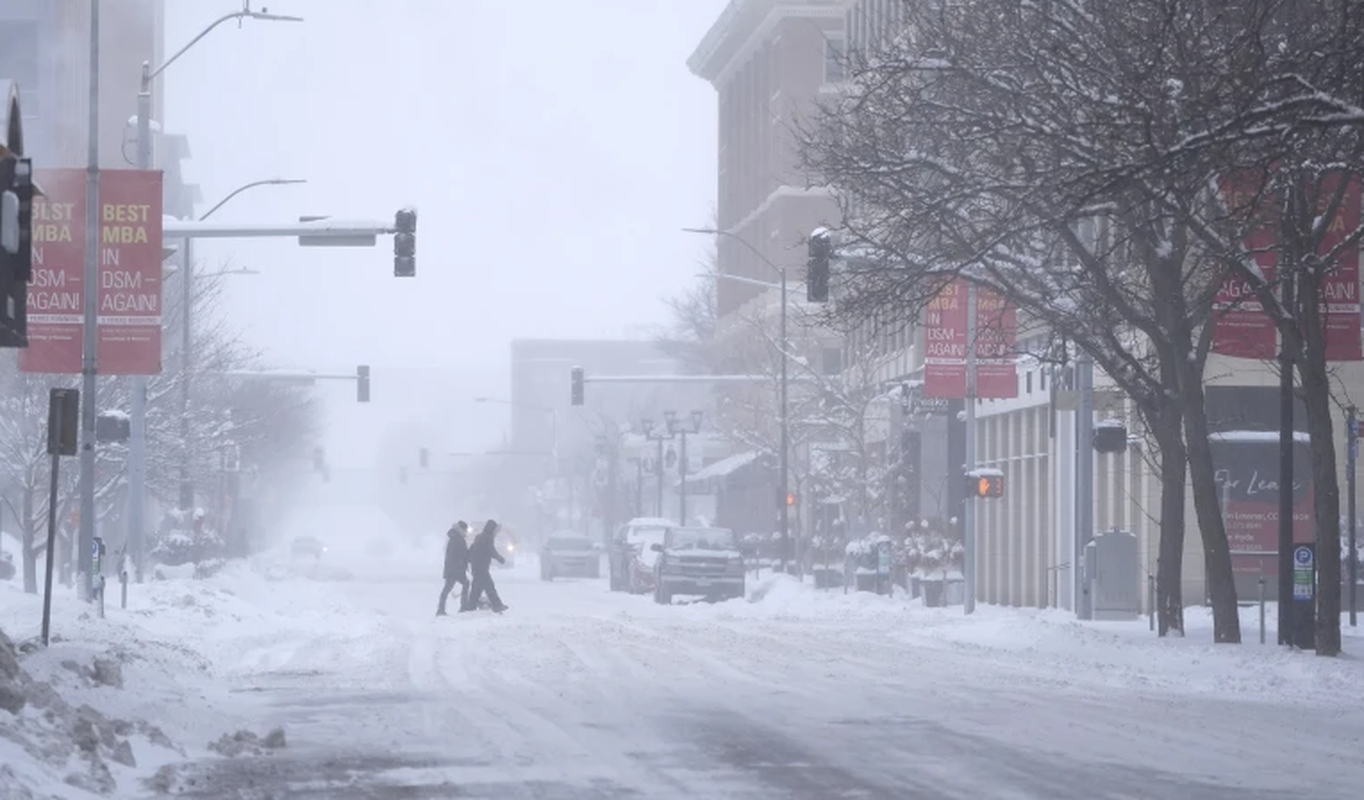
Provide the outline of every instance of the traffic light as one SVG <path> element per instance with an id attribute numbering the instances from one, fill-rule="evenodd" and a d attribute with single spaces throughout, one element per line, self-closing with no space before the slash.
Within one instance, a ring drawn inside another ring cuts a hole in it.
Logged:
<path id="1" fill-rule="evenodd" d="M 415 235 L 417 219 L 416 209 L 406 208 L 397 212 L 395 216 L 394 257 L 394 274 L 398 277 L 415 277 Z"/>
<path id="2" fill-rule="evenodd" d="M 811 234 L 808 243 L 807 276 L 806 275 L 807 297 L 808 302 L 827 302 L 829 295 L 830 262 L 832 257 L 833 241 L 827 229 L 820 228 Z"/>
<path id="3" fill-rule="evenodd" d="M 357 402 L 366 403 L 370 402 L 370 367 L 367 365 L 359 365 L 357 368 Z"/>
<path id="4" fill-rule="evenodd" d="M 49 407 L 47 451 L 49 455 L 60 456 L 73 456 L 77 454 L 79 423 L 80 391 L 73 388 L 52 388 L 50 392 Z"/>
<path id="5" fill-rule="evenodd" d="M 571 370 L 571 405 L 576 406 L 580 406 L 584 405 L 585 384 L 585 376 L 583 367 L 573 367 Z"/>
<path id="6" fill-rule="evenodd" d="M 30 160 L 19 156 L 23 143 L 17 129 L 5 135 L 8 142 L 0 159 L 0 348 L 27 347 L 27 284 L 32 275 L 31 262 L 32 202 L 35 193 Z M 11 117 L 11 127 L 18 126 L 17 117 Z M 17 105 L 9 113 L 18 115 Z M 17 94 L 11 103 L 17 104 Z"/>
<path id="7" fill-rule="evenodd" d="M 777 505 L 779 509 L 784 506 L 789 507 L 793 507 L 796 503 L 796 496 L 794 492 L 788 491 L 784 492 L 779 488 L 776 495 Z"/>
<path id="8" fill-rule="evenodd" d="M 977 470 L 966 475 L 966 493 L 968 497 L 981 498 L 998 498 L 1003 496 L 1004 490 L 1004 479 L 1003 474 L 997 471 L 986 472 Z"/>
<path id="9" fill-rule="evenodd" d="M 426 447 L 419 448 L 419 466 L 424 469 L 429 467 L 429 451 Z"/>

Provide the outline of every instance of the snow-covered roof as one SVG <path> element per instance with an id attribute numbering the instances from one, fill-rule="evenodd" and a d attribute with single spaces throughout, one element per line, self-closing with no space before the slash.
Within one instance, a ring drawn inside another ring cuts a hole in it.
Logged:
<path id="1" fill-rule="evenodd" d="M 975 478 L 986 477 L 1003 477 L 1004 474 L 1002 470 L 990 467 L 978 467 L 967 472 L 967 476 Z"/>
<path id="2" fill-rule="evenodd" d="M 723 478 L 756 460 L 759 455 L 758 451 L 747 451 L 726 457 L 715 462 L 686 477 L 687 483 L 700 482 L 714 478 Z"/>
<path id="3" fill-rule="evenodd" d="M 1229 430 L 1209 434 L 1208 438 L 1210 442 L 1235 443 L 1278 443 L 1281 434 L 1277 431 L 1239 430 Z M 1294 432 L 1293 437 L 1296 443 L 1310 444 L 1310 435 L 1305 432 Z"/>
<path id="4" fill-rule="evenodd" d="M 677 523 L 669 519 L 654 517 L 638 517 L 630 520 L 626 525 L 630 527 L 663 527 L 668 528 L 677 526 Z"/>

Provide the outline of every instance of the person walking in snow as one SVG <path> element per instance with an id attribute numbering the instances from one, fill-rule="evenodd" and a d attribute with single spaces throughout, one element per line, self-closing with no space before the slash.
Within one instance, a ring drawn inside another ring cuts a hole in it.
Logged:
<path id="1" fill-rule="evenodd" d="M 490 573 L 492 560 L 505 564 L 503 556 L 497 550 L 495 540 L 501 526 L 493 520 L 487 520 L 483 529 L 475 538 L 469 550 L 469 560 L 472 576 L 472 583 L 468 599 L 461 607 L 461 611 L 475 611 L 482 596 L 486 591 L 491 608 L 497 613 L 501 613 L 509 608 L 500 599 Z"/>
<path id="2" fill-rule="evenodd" d="M 470 584 L 467 572 L 469 560 L 469 548 L 466 536 L 469 524 L 460 519 L 447 533 L 448 538 L 445 553 L 443 578 L 444 585 L 439 598 L 437 616 L 445 616 L 447 599 L 456 582 L 461 585 L 461 609 L 467 604 L 470 588 Z"/>

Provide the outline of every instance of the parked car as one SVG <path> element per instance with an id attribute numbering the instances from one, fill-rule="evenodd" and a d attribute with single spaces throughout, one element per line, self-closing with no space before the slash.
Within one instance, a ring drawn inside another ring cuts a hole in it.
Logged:
<path id="1" fill-rule="evenodd" d="M 654 597 L 658 604 L 671 604 L 674 595 L 699 595 L 711 600 L 742 598 L 745 593 L 745 575 L 744 554 L 733 531 L 722 528 L 675 527 L 667 529 L 663 542 L 651 544 L 651 548 L 658 556 L 655 566 Z"/>
<path id="2" fill-rule="evenodd" d="M 17 572 L 14 564 L 12 555 L 8 552 L 0 553 L 0 580 L 10 580 L 14 578 Z"/>
<path id="3" fill-rule="evenodd" d="M 635 518 L 618 528 L 608 548 L 609 584 L 611 591 L 627 591 L 638 594 L 648 593 L 654 589 L 654 565 L 657 553 L 649 546 L 664 542 L 664 534 L 669 528 L 676 527 L 677 523 L 662 518 Z"/>
<path id="4" fill-rule="evenodd" d="M 320 559 L 327 549 L 320 539 L 312 536 L 301 536 L 293 539 L 291 543 L 291 556 L 296 559 L 310 557 L 316 560 Z"/>
<path id="5" fill-rule="evenodd" d="M 595 542 L 587 536 L 571 531 L 560 531 L 552 534 L 547 538 L 540 552 L 540 575 L 542 580 L 549 581 L 557 577 L 573 577 L 600 578 L 600 552 Z"/>

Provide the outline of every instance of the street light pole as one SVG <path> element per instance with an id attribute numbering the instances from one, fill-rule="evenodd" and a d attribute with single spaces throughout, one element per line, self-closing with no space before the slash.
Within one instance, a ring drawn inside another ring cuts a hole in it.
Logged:
<path id="1" fill-rule="evenodd" d="M 190 414 L 194 364 L 193 329 L 193 294 L 195 277 L 193 254 L 193 236 L 182 239 L 181 256 L 183 272 L 181 276 L 181 355 L 180 430 L 182 442 L 182 461 L 180 469 L 179 505 L 187 514 L 192 512 L 195 499 L 195 490 L 192 472 L 195 453 Z M 197 219 L 202 222 L 206 220 L 235 197 L 253 188 L 270 185 L 302 184 L 307 181 L 300 179 L 271 178 L 247 183 L 233 190 Z M 137 579 L 141 582 L 141 562 L 140 550 L 134 560 L 137 567 Z"/>
<path id="2" fill-rule="evenodd" d="M 789 379 L 788 364 L 789 358 L 787 332 L 788 310 L 788 278 L 786 268 L 775 264 L 744 238 L 730 231 L 712 228 L 683 228 L 684 232 L 728 237 L 744 247 L 761 261 L 779 274 L 780 309 L 779 316 L 780 383 L 779 390 L 779 462 L 779 523 L 782 546 L 779 567 L 784 574 L 787 570 L 787 561 L 791 554 L 790 538 L 789 435 L 789 416 L 788 393 Z M 770 285 L 747 277 L 718 273 L 709 273 L 717 278 L 723 278 L 751 284 Z"/>
<path id="3" fill-rule="evenodd" d="M 789 477 L 789 454 L 788 355 L 787 324 L 788 303 L 787 292 L 788 283 L 786 268 L 780 268 L 780 302 L 781 306 L 779 320 L 781 347 L 780 406 L 779 426 L 780 430 L 780 525 L 782 536 L 782 552 L 780 562 L 782 572 L 787 573 L 786 561 L 791 553 L 789 515 L 790 508 Z"/>
<path id="4" fill-rule="evenodd" d="M 142 580 L 144 553 L 144 510 L 146 455 L 146 410 L 147 376 L 133 376 L 130 404 L 130 420 L 128 466 L 128 544 L 132 552 L 137 580 Z M 243 0 L 242 10 L 225 14 L 205 27 L 201 32 L 154 70 L 148 61 L 143 62 L 137 105 L 136 126 L 136 167 L 140 170 L 153 169 L 151 87 L 152 81 L 218 26 L 228 21 L 249 18 L 260 20 L 301 22 L 302 18 L 251 11 L 250 0 Z M 188 299 L 191 269 L 190 253 L 185 252 L 184 292 Z M 93 516 L 93 450 L 91 456 L 91 495 L 89 516 Z M 89 294 L 98 283 L 97 274 L 86 284 Z M 87 338 L 94 334 L 94 323 L 87 321 Z M 189 317 L 186 315 L 184 338 L 189 340 Z M 183 504 L 186 478 L 182 476 L 181 500 Z M 87 235 L 95 236 L 96 222 Z M 98 60 L 92 61 L 91 70 L 96 71 Z M 93 245 L 87 255 L 87 260 L 92 259 Z M 85 521 L 83 512 L 82 535 L 84 540 Z M 186 423 L 182 421 L 182 434 L 186 433 Z M 98 203 L 97 197 L 90 205 L 93 209 Z M 93 411 L 90 426 L 93 440 Z M 82 543 L 86 550 L 93 544 L 89 544 Z M 189 315 L 188 303 L 183 311 Z M 183 446 L 188 449 L 188 436 Z"/>
<path id="5" fill-rule="evenodd" d="M 81 440 L 79 485 L 80 495 L 80 512 L 77 560 L 78 590 L 81 598 L 88 602 L 93 601 L 93 554 L 95 527 L 95 472 L 97 348 L 99 209 L 100 183 L 98 137 L 99 107 L 100 1 L 92 0 L 90 10 L 88 144 L 83 302 Z"/>

